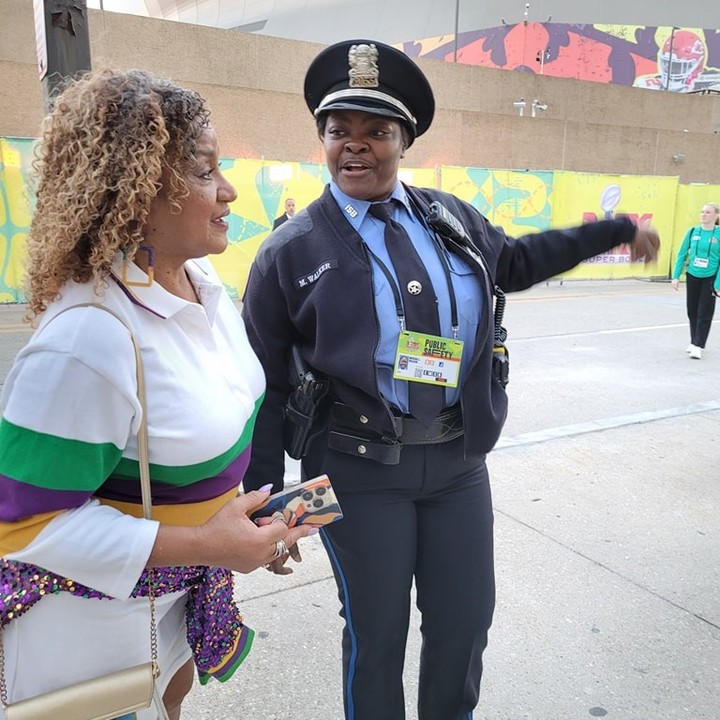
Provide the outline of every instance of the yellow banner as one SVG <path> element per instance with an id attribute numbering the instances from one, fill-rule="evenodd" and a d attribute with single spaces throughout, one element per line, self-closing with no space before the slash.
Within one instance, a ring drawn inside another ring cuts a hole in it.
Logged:
<path id="1" fill-rule="evenodd" d="M 0 138 L 0 303 L 24 302 L 23 288 L 27 232 L 29 228 L 32 210 L 28 187 L 28 176 L 32 155 L 32 140 Z"/>
<path id="2" fill-rule="evenodd" d="M 416 187 L 429 188 L 439 188 L 439 169 L 431 168 L 400 168 L 398 175 L 399 179 L 406 184 Z"/>
<path id="3" fill-rule="evenodd" d="M 242 296 L 251 264 L 259 247 L 271 230 L 275 219 L 283 214 L 285 199 L 295 199 L 297 212 L 320 196 L 329 177 L 324 165 L 305 163 L 286 163 L 241 159 L 222 160 L 222 168 L 227 178 L 236 188 L 239 197 L 230 207 L 228 238 L 230 243 L 223 254 L 211 257 L 212 261 L 231 296 L 238 298 Z"/>
<path id="4" fill-rule="evenodd" d="M 660 233 L 661 247 L 656 264 L 630 263 L 629 247 L 624 245 L 585 261 L 563 277 L 601 279 L 622 278 L 644 276 L 651 277 L 668 276 L 670 266 L 675 202 L 679 180 L 674 177 L 599 175 L 580 173 L 554 172 L 554 199 L 552 221 L 553 227 L 569 227 L 592 221 L 627 216 L 637 225 L 648 222 Z"/>
<path id="5" fill-rule="evenodd" d="M 251 265 L 258 249 L 271 230 L 275 219 L 283 214 L 285 200 L 292 198 L 296 203 L 296 211 L 300 211 L 321 195 L 330 178 L 329 172 L 324 164 L 301 163 L 293 162 L 289 163 L 239 159 L 222 161 L 223 172 L 238 192 L 238 198 L 230 207 L 228 238 L 230 243 L 223 254 L 210 258 L 231 295 L 236 298 L 242 297 Z M 435 169 L 402 168 L 398 174 L 402 181 L 415 186 L 436 187 L 436 173 Z"/>
<path id="6" fill-rule="evenodd" d="M 566 276 L 591 279 L 639 276 L 668 276 L 678 246 L 688 227 L 697 223 L 701 205 L 720 200 L 720 185 L 699 185 L 679 186 L 677 178 L 644 176 L 616 176 L 561 172 L 531 172 L 443 166 L 436 168 L 400 168 L 400 180 L 414 186 L 440 188 L 472 204 L 495 225 L 514 237 L 556 226 L 573 226 L 596 219 L 626 215 L 637 223 L 649 220 L 660 232 L 662 243 L 659 263 L 649 267 L 630 263 L 627 247 L 623 247 L 585 262 Z M 298 212 L 319 196 L 330 178 L 325 164 L 289 163 L 243 159 L 224 159 L 221 164 L 224 172 L 237 189 L 238 198 L 231 206 L 227 251 L 212 260 L 229 292 L 235 298 L 242 297 L 250 266 L 260 245 L 271 230 L 274 219 L 283 214 L 285 199 L 294 198 Z M 28 177 L 34 141 L 30 139 L 0 138 L 0 302 L 23 302 L 25 246 L 31 217 Z"/>

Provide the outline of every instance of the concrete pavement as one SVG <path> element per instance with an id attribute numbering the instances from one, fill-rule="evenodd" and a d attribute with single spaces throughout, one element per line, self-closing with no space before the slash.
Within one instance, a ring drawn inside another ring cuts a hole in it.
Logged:
<path id="1" fill-rule="evenodd" d="M 485 660 L 486 670 L 476 720 L 574 720 L 603 717 L 613 720 L 719 720 L 720 712 L 720 321 L 715 323 L 703 360 L 690 360 L 684 352 L 688 340 L 683 291 L 675 294 L 666 283 L 623 281 L 549 283 L 509 297 L 506 319 L 511 357 L 510 414 L 502 439 L 489 459 L 495 505 L 498 606 Z M 182 716 L 199 720 L 341 720 L 338 606 L 330 569 L 318 537 L 303 541 L 303 561 L 288 578 L 260 571 L 237 578 L 237 597 L 248 624 L 258 632 L 253 651 L 237 675 L 224 685 L 194 686 Z M 18 307 L 0 306 L 0 378 L 28 335 L 14 325 L 22 312 Z M 420 635 L 416 615 L 409 640 L 406 666 L 407 718 L 413 720 Z M 295 482 L 298 466 L 289 462 L 287 475 Z"/>

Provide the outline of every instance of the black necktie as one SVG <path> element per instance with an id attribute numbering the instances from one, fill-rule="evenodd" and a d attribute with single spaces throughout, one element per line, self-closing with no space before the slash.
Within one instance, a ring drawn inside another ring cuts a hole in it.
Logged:
<path id="1" fill-rule="evenodd" d="M 406 330 L 427 334 L 440 335 L 440 329 L 436 295 L 429 276 L 421 259 L 404 228 L 390 217 L 393 211 L 396 199 L 388 202 L 372 204 L 368 210 L 371 214 L 385 223 L 384 237 L 387 250 L 398 278 L 405 316 Z M 409 381 L 409 413 L 427 426 L 435 419 L 444 406 L 444 390 L 442 386 L 435 387 L 422 383 Z"/>

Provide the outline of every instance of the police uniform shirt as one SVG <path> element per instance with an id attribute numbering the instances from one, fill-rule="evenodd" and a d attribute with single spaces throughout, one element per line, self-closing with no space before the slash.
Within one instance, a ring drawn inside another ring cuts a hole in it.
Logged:
<path id="1" fill-rule="evenodd" d="M 371 202 L 353 198 L 342 192 L 335 182 L 330 181 L 330 191 L 346 219 L 358 233 L 370 252 L 376 309 L 380 330 L 379 343 L 375 358 L 378 374 L 378 383 L 381 396 L 401 412 L 408 413 L 408 381 L 393 379 L 393 370 L 400 330 L 393 291 L 373 254 L 385 265 L 397 283 L 397 278 L 384 241 L 385 223 L 368 213 Z M 465 342 L 458 388 L 446 388 L 446 404 L 450 406 L 458 402 L 461 388 L 469 367 L 469 361 L 474 351 L 476 335 L 484 304 L 480 280 L 472 269 L 456 255 L 443 250 L 448 263 L 457 305 L 458 319 L 458 339 Z M 426 228 L 411 210 L 408 198 L 402 184 L 398 181 L 390 197 L 402 203 L 394 209 L 392 217 L 404 227 L 428 272 L 437 296 L 441 332 L 444 337 L 452 337 L 450 295 L 444 270 L 437 253 L 435 242 Z"/>

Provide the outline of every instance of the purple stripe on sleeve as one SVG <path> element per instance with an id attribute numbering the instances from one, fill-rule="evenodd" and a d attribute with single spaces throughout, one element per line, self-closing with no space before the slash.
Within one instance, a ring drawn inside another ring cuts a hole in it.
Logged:
<path id="1" fill-rule="evenodd" d="M 172 505 L 201 502 L 219 497 L 234 488 L 239 487 L 249 464 L 251 445 L 249 445 L 238 457 L 219 474 L 188 485 L 179 486 L 156 482 L 151 482 L 152 502 L 156 505 Z M 95 493 L 96 497 L 122 502 L 136 503 L 141 502 L 140 484 L 138 479 L 119 476 L 111 476 Z"/>
<path id="2" fill-rule="evenodd" d="M 0 521 L 7 522 L 14 522 L 33 515 L 79 507 L 90 497 L 91 493 L 84 491 L 54 490 L 42 488 L 17 481 L 7 476 L 0 474 Z"/>

